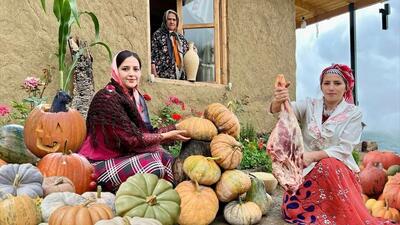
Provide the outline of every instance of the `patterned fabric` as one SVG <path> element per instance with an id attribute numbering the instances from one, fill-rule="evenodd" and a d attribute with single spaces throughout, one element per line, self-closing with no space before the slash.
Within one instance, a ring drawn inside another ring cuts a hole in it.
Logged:
<path id="1" fill-rule="evenodd" d="M 283 196 L 283 203 L 281 207 L 283 217 L 286 222 L 302 225 L 314 224 L 319 225 L 325 224 L 338 225 L 376 225 L 393 224 L 391 222 L 372 217 L 369 213 L 363 202 L 361 195 L 361 187 L 356 177 L 352 171 L 340 161 L 334 158 L 327 158 L 320 161 L 314 168 L 305 178 L 303 184 L 294 196 L 290 196 L 287 192 Z"/>
<path id="2" fill-rule="evenodd" d="M 156 31 L 154 33 L 152 38 L 151 47 L 151 54 L 152 64 L 155 64 L 156 70 L 159 77 L 163 78 L 174 79 L 178 79 L 177 74 L 176 67 L 173 50 L 173 47 L 171 39 L 171 34 L 176 41 L 180 43 L 181 48 L 178 48 L 180 54 L 183 55 L 188 51 L 188 43 L 182 34 L 175 32 L 170 33 L 163 26 Z M 182 69 L 182 73 L 179 79 L 186 80 L 186 76 Z"/>
<path id="3" fill-rule="evenodd" d="M 169 154 L 162 151 L 152 153 L 146 153 L 138 155 L 132 156 L 128 156 L 102 161 L 90 161 L 95 168 L 95 172 L 97 177 L 97 183 L 106 191 L 116 192 L 121 183 L 131 176 L 135 175 L 137 173 L 149 173 L 157 175 L 160 178 L 162 178 L 172 183 L 174 182 L 172 171 L 172 165 L 174 158 Z"/>

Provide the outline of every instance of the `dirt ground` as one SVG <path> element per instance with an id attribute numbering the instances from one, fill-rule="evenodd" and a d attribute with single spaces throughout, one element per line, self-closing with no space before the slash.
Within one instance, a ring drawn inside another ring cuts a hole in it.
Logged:
<path id="1" fill-rule="evenodd" d="M 272 197 L 274 201 L 272 209 L 269 211 L 267 215 L 262 217 L 261 221 L 257 224 L 262 225 L 284 225 L 288 224 L 281 218 L 281 213 L 280 208 L 282 201 L 282 196 L 283 190 L 278 187 L 271 196 Z M 228 223 L 224 220 L 222 210 L 220 210 L 220 212 L 216 219 L 211 225 L 228 225 Z"/>

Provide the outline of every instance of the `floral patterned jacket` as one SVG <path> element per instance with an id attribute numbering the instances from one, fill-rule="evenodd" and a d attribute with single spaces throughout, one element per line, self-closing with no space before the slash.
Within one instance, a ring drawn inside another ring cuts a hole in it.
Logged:
<path id="1" fill-rule="evenodd" d="M 156 70 L 159 77 L 164 78 L 173 79 L 177 79 L 176 75 L 175 62 L 173 57 L 170 53 L 169 48 L 168 50 L 169 33 L 166 29 L 162 28 L 157 29 L 153 34 L 151 45 L 151 56 L 152 64 L 155 64 Z M 182 34 L 177 33 L 179 40 L 182 44 L 182 51 L 183 56 L 187 51 L 188 49 L 188 43 Z M 187 76 L 183 73 L 179 79 L 185 80 Z"/>
<path id="2" fill-rule="evenodd" d="M 342 100 L 328 119 L 322 124 L 323 99 L 311 99 L 309 98 L 304 101 L 293 102 L 291 103 L 298 121 L 299 120 L 302 131 L 305 151 L 317 151 L 322 150 L 326 152 L 328 156 L 336 158 L 342 162 L 355 172 L 359 172 L 359 168 L 356 163 L 352 155 L 353 147 L 360 142 L 362 130 L 362 113 L 357 107 Z M 313 163 L 303 170 L 303 175 L 308 174 L 317 163 Z"/>

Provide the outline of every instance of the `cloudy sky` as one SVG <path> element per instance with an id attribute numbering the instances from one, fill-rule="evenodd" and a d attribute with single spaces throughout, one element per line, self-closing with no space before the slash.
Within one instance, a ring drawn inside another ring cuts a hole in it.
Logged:
<path id="1" fill-rule="evenodd" d="M 391 9 L 389 17 L 388 30 L 381 30 L 381 15 L 378 8 L 383 8 L 383 2 L 356 11 L 357 83 L 358 101 L 363 114 L 363 120 L 367 125 L 362 139 L 375 139 L 381 149 L 390 149 L 400 152 L 400 0 L 389 0 Z M 321 96 L 319 85 L 319 75 L 322 69 L 334 62 L 350 65 L 349 34 L 349 14 L 342 15 L 332 18 L 296 31 L 297 39 L 297 88 L 296 99 L 303 99 L 308 96 L 315 97 Z"/>

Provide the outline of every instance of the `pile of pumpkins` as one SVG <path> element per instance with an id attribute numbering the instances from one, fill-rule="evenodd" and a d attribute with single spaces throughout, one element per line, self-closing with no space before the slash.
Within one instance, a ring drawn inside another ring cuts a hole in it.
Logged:
<path id="1" fill-rule="evenodd" d="M 181 122 L 178 128 L 187 130 L 192 139 L 211 141 L 212 158 L 198 155 L 188 157 L 184 162 L 183 170 L 192 180 L 180 182 L 174 190 L 172 184 L 152 174 L 136 174 L 123 182 L 116 193 L 102 192 L 95 180 L 94 168 L 87 159 L 75 153 L 86 136 L 84 120 L 77 115 L 75 110 L 71 109 L 67 112 L 59 112 L 57 118 L 45 108 L 40 107 L 32 111 L 26 122 L 25 127 L 13 124 L 6 125 L 0 128 L 0 224 L 16 225 L 59 224 L 79 225 L 130 224 L 167 225 L 178 224 L 209 224 L 214 220 L 219 208 L 219 202 L 227 203 L 224 210 L 224 217 L 230 224 L 256 224 L 272 205 L 272 199 L 265 191 L 264 183 L 255 177 L 236 169 L 242 158 L 241 145 L 237 140 L 240 134 L 240 126 L 237 117 L 222 104 L 214 103 L 207 107 L 202 118 L 192 117 Z M 69 129 L 71 123 L 75 126 Z M 66 115 L 72 111 L 73 115 Z"/>
<path id="2" fill-rule="evenodd" d="M 400 222 L 400 167 L 400 156 L 399 156 L 393 152 L 387 151 L 376 151 L 367 152 L 363 158 L 360 175 L 360 181 L 362 188 L 364 202 L 371 215 L 375 217 L 391 220 L 396 222 Z"/>

